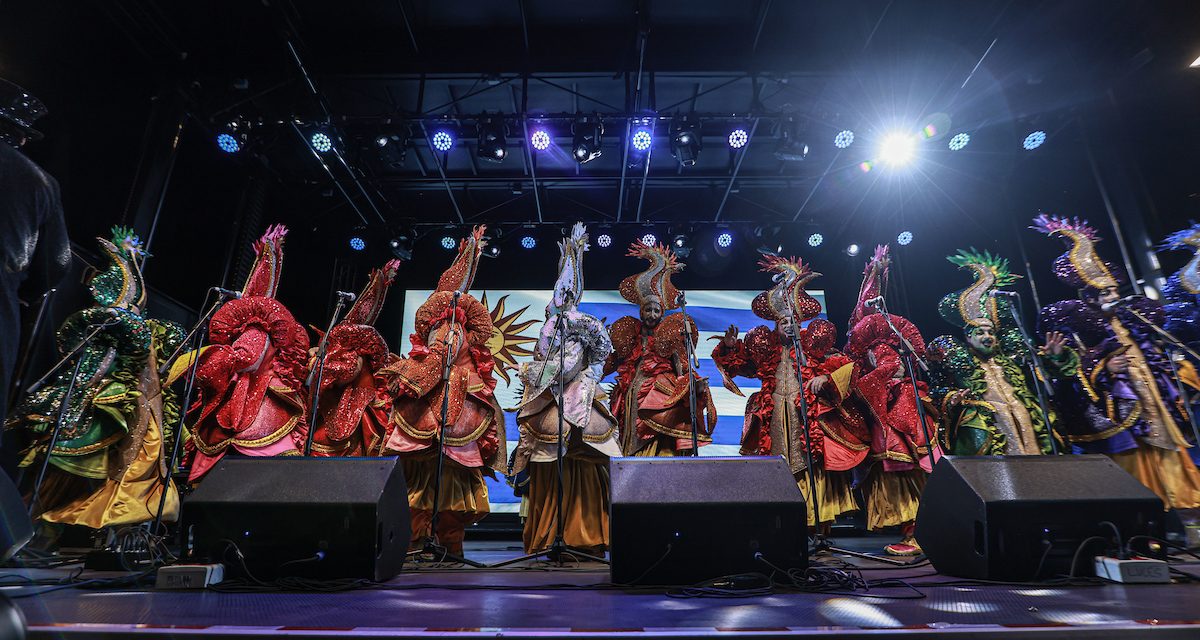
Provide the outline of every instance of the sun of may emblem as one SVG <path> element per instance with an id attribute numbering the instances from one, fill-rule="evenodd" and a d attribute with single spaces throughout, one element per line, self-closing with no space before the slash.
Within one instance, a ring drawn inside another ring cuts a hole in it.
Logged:
<path id="1" fill-rule="evenodd" d="M 501 297 L 490 311 L 494 326 L 491 337 L 487 341 L 486 345 L 499 365 L 494 372 L 507 383 L 511 383 L 508 367 L 516 367 L 516 357 L 533 356 L 533 351 L 523 346 L 537 341 L 537 337 L 529 337 L 522 335 L 525 330 L 538 323 L 538 319 L 519 321 L 528 306 L 506 315 L 506 302 L 508 295 Z M 480 300 L 484 306 L 488 306 L 486 291 Z"/>

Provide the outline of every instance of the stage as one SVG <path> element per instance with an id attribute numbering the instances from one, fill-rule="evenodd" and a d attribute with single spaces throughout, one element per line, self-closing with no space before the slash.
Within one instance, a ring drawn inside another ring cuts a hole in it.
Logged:
<path id="1" fill-rule="evenodd" d="M 18 599 L 32 638 L 297 637 L 474 637 L 543 638 L 652 636 L 669 637 L 816 635 L 843 638 L 940 635 L 949 638 L 984 637 L 1141 638 L 1152 632 L 1163 638 L 1200 638 L 1200 582 L 1165 585 L 982 585 L 939 575 L 924 560 L 897 569 L 877 562 L 822 555 L 816 561 L 826 567 L 857 566 L 866 580 L 903 580 L 910 586 L 876 587 L 855 593 L 776 593 L 749 597 L 687 597 L 678 591 L 607 586 L 607 568 L 594 564 L 555 569 L 537 561 L 513 568 L 475 570 L 406 565 L 404 573 L 382 586 L 334 593 L 237 593 L 206 591 L 158 591 L 148 588 L 68 588 Z M 520 555 L 518 542 L 468 542 L 467 556 L 489 564 Z M 16 574 L 40 580 L 66 577 L 78 569 L 70 567 L 49 570 L 8 570 L 3 584 L 16 584 Z M 875 552 L 886 539 L 877 537 L 838 539 L 841 546 Z M 46 591 L 49 586 L 4 588 L 9 595 Z M 1180 570 L 1200 577 L 1200 563 L 1173 562 Z M 120 574 L 83 574 L 80 578 L 108 577 Z"/>

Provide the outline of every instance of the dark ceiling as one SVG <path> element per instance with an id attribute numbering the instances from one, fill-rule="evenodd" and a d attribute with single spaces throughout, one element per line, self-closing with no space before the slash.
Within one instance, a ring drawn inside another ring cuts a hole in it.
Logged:
<path id="1" fill-rule="evenodd" d="M 834 318 L 845 317 L 863 260 L 839 253 L 847 242 L 888 242 L 905 229 L 917 238 L 898 252 L 896 286 L 902 309 L 933 326 L 935 297 L 963 284 L 942 257 L 963 245 L 990 248 L 1019 261 L 1018 230 L 1039 210 L 1090 217 L 1106 230 L 1105 203 L 1089 158 L 1121 158 L 1129 200 L 1157 238 L 1200 213 L 1192 156 L 1200 139 L 1194 108 L 1200 101 L 1200 70 L 1186 68 L 1200 52 L 1200 2 L 861 1 L 841 2 L 674 0 L 469 0 L 160 2 L 152 0 L 7 0 L 0 5 L 0 74 L 28 87 L 48 103 L 47 139 L 29 152 L 61 180 L 74 238 L 82 244 L 114 222 L 134 222 L 147 162 L 141 151 L 165 130 L 155 120 L 173 109 L 186 114 L 147 273 L 155 288 L 194 307 L 206 287 L 236 277 L 238 252 L 228 245 L 276 219 L 293 227 L 282 296 L 305 320 L 320 324 L 332 287 L 360 285 L 364 266 L 344 251 L 346 234 L 362 224 L 375 247 L 409 223 L 425 235 L 398 286 L 426 288 L 449 256 L 435 246 L 446 223 L 486 223 L 506 231 L 541 221 L 547 239 L 572 220 L 614 224 L 619 244 L 641 233 L 639 223 L 694 226 L 697 250 L 680 282 L 683 287 L 756 288 L 765 284 L 753 270 L 756 229 L 813 262 L 826 276 Z M 480 272 L 479 287 L 545 286 L 557 256 L 506 244 L 497 268 Z M 914 132 L 932 121 L 939 126 L 910 170 L 862 169 L 883 135 L 893 129 Z M 582 166 L 570 158 L 571 124 L 577 112 L 604 117 L 603 156 Z M 680 167 L 667 140 L 672 119 L 690 114 L 700 123 L 703 145 L 695 166 Z M 475 126 L 484 113 L 504 119 L 509 156 L 500 164 L 478 159 Z M 611 287 L 637 264 L 599 251 L 589 258 L 590 287 Z M 212 137 L 234 117 L 253 123 L 247 151 L 232 157 L 218 150 Z M 656 133 L 648 162 L 625 154 L 629 118 L 648 118 Z M 1044 271 L 1058 244 L 1020 231 L 1040 286 L 1057 293 Z M 734 256 L 716 256 L 702 246 L 718 221 L 731 225 L 740 241 Z M 785 133 L 811 147 L 803 162 L 782 162 L 775 153 Z M 336 154 L 316 155 L 305 141 L 318 126 L 338 140 Z M 427 135 L 440 127 L 453 130 L 459 142 L 448 154 L 432 152 Z M 554 140 L 549 152 L 533 152 L 524 131 L 545 126 Z M 744 152 L 729 151 L 724 138 L 738 124 L 754 131 Z M 371 144 L 378 135 L 395 135 L 405 153 L 385 157 Z M 1035 128 L 1047 131 L 1048 143 L 1032 154 L 1021 149 L 1021 139 Z M 970 146 L 952 153 L 945 142 L 955 132 L 970 132 Z M 855 145 L 839 151 L 832 139 L 842 128 L 855 131 Z M 828 240 L 818 251 L 802 243 L 815 230 Z"/>

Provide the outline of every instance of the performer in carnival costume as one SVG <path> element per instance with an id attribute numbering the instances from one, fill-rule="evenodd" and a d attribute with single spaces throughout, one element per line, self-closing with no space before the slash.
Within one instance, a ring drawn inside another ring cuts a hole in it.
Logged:
<path id="1" fill-rule="evenodd" d="M 57 332 L 57 345 L 66 356 L 88 335 L 99 329 L 78 357 L 64 364 L 56 378 L 18 404 L 7 423 L 7 428 L 29 429 L 34 443 L 24 452 L 21 465 L 36 473 L 45 455 L 71 379 L 75 384 L 63 415 L 63 425 L 50 456 L 50 466 L 37 498 L 36 510 L 43 521 L 99 528 L 147 522 L 155 517 L 164 487 L 167 492 L 163 519 L 176 520 L 180 503 L 175 487 L 166 480 L 163 442 L 178 416 L 177 398 L 159 377 L 158 365 L 180 345 L 184 331 L 175 323 L 144 318 L 145 293 L 140 263 L 145 254 L 138 238 L 128 230 L 114 226 L 111 240 L 98 239 L 109 266 L 90 279 L 89 289 L 97 305 L 70 315 Z"/>
<path id="2" fill-rule="evenodd" d="M 1121 300 L 1117 270 L 1097 256 L 1094 245 L 1099 234 L 1083 220 L 1042 215 L 1034 219 L 1033 229 L 1066 240 L 1069 250 L 1054 261 L 1054 276 L 1080 291 L 1080 299 L 1059 301 L 1041 309 L 1042 326 L 1070 334 L 1081 352 L 1082 370 L 1072 386 L 1060 393 L 1070 441 L 1087 453 L 1105 453 L 1164 500 L 1165 508 L 1200 508 L 1200 474 L 1187 452 L 1188 445 L 1179 426 L 1188 424 L 1186 415 L 1181 411 L 1169 357 L 1155 342 L 1161 338 L 1154 329 L 1165 321 L 1161 302 L 1147 299 Z"/>
<path id="3" fill-rule="evenodd" d="M 450 554 L 461 555 L 465 527 L 483 518 L 489 512 L 488 493 L 482 474 L 504 473 L 506 465 L 504 415 L 494 396 L 493 356 L 485 345 L 494 327 L 488 309 L 468 293 L 484 246 L 484 226 L 479 226 L 460 243 L 455 261 L 442 275 L 434 293 L 416 312 L 410 355 L 384 367 L 377 376 L 388 380 L 393 399 L 395 427 L 386 444 L 387 451 L 400 454 L 408 487 L 414 548 L 429 534 L 438 461 L 438 438 L 443 429 L 441 411 L 444 393 L 449 396 L 443 443 L 445 456 L 439 496 L 437 530 L 433 533 Z M 450 360 L 449 383 L 441 381 L 446 360 Z"/>
<path id="4" fill-rule="evenodd" d="M 571 236 L 560 242 L 559 273 L 532 361 L 521 366 L 520 374 L 524 392 L 516 414 L 521 434 L 510 473 L 514 475 L 529 468 L 529 513 L 524 525 L 523 544 L 527 553 L 549 548 L 556 535 L 557 481 L 557 455 L 560 410 L 562 414 L 564 446 L 562 511 L 564 542 L 569 546 L 600 555 L 609 546 L 609 481 L 608 458 L 621 456 L 616 421 L 606 406 L 607 397 L 600 386 L 604 363 L 613 349 L 602 321 L 577 309 L 583 290 L 583 256 L 589 245 L 584 225 L 576 223 Z M 564 346 L 560 348 L 559 325 L 561 320 Z M 559 396 L 560 374 L 564 392 Z"/>
<path id="5" fill-rule="evenodd" d="M 761 390 L 751 395 L 747 403 L 740 454 L 754 456 L 784 456 L 807 500 L 810 494 L 808 475 L 808 458 L 801 416 L 801 392 L 807 404 L 808 432 L 820 513 L 819 523 L 830 523 L 839 514 L 859 509 L 853 496 L 850 470 L 867 458 L 869 437 L 864 417 L 853 405 L 846 402 L 852 390 L 854 362 L 834 349 L 836 330 L 829 321 L 819 318 L 821 304 L 804 290 L 807 283 L 820 275 L 798 260 L 769 255 L 759 263 L 764 271 L 773 272 L 777 285 L 755 297 L 751 307 L 756 316 L 774 322 L 776 327 L 758 326 L 739 341 L 737 326 L 730 326 L 711 356 L 722 374 L 725 387 L 739 396 L 744 394 L 732 379 L 738 375 L 761 380 Z M 793 345 L 793 330 L 805 355 L 800 366 L 804 382 L 803 390 L 797 378 L 796 358 L 800 357 Z M 811 526 L 819 522 L 812 508 L 807 515 Z"/>
<path id="6" fill-rule="evenodd" d="M 281 224 L 269 228 L 255 244 L 256 260 L 239 299 L 230 300 L 214 313 L 209 324 L 209 346 L 201 353 L 196 375 L 197 401 L 189 408 L 192 437 L 185 443 L 190 470 L 189 480 L 196 483 L 229 451 L 249 457 L 299 455 L 303 446 L 307 401 L 303 389 L 309 339 L 304 329 L 275 297 L 282 268 L 283 244 L 287 229 Z"/>
<path id="7" fill-rule="evenodd" d="M 380 269 L 372 270 L 368 282 L 345 317 L 330 331 L 324 365 L 321 374 L 321 388 L 318 403 L 318 421 L 312 444 L 312 455 L 323 457 L 342 456 L 381 456 L 393 427 L 392 414 L 392 396 L 387 390 L 387 380 L 377 375 L 380 370 L 398 360 L 374 326 L 383 306 L 388 289 L 400 264 L 400 260 L 390 260 Z M 315 370 L 317 364 L 314 358 L 309 369 Z"/>
<path id="8" fill-rule="evenodd" d="M 651 265 L 642 273 L 624 278 L 619 287 L 622 297 L 639 307 L 639 319 L 627 315 L 613 323 L 609 330 L 614 350 L 605 363 L 604 375 L 617 371 L 612 400 L 612 412 L 618 420 L 621 449 L 626 456 L 663 456 L 692 455 L 692 428 L 691 393 L 695 394 L 697 441 L 702 446 L 710 442 L 717 417 L 706 378 L 700 378 L 689 361 L 684 331 L 690 331 L 693 346 L 699 334 L 691 318 L 681 313 L 664 316 L 665 312 L 680 307 L 680 292 L 671 284 L 671 276 L 684 267 L 666 247 L 633 242 L 627 255 L 646 259 Z"/>
<path id="9" fill-rule="evenodd" d="M 1164 249 L 1193 251 L 1193 256 L 1185 265 L 1167 279 L 1163 290 L 1165 321 L 1164 328 L 1180 340 L 1194 347 L 1200 346 L 1200 224 L 1194 223 L 1190 227 L 1168 236 L 1160 247 Z"/>
<path id="10" fill-rule="evenodd" d="M 1026 371 L 1017 359 L 1028 351 L 1019 330 L 1014 324 L 1009 299 L 993 293 L 1015 282 L 1020 276 L 1011 273 L 1006 259 L 972 249 L 947 257 L 951 263 L 972 272 L 975 281 L 964 289 L 947 294 L 939 303 L 938 312 L 948 323 L 964 329 L 963 339 L 948 335 L 940 336 L 929 343 L 928 350 L 932 386 L 931 395 L 941 408 L 942 444 L 953 455 L 1040 455 L 1054 452 L 1049 426 L 1056 417 L 1045 415 Z M 1054 378 L 1071 379 L 1078 372 L 1078 356 L 1067 347 L 1062 333 L 1050 331 L 1040 352 L 1047 374 Z"/>
<path id="11" fill-rule="evenodd" d="M 936 411 L 924 382 L 913 383 L 901 354 L 908 350 L 913 358 L 925 358 L 925 343 L 917 328 L 904 317 L 894 314 L 885 315 L 869 301 L 881 298 L 885 292 L 890 260 L 886 246 L 878 246 L 865 268 L 857 306 L 854 312 L 846 352 L 854 358 L 857 366 L 853 386 L 855 396 L 866 406 L 871 439 L 864 486 L 868 530 L 900 525 L 903 538 L 899 543 L 887 545 L 884 551 L 892 555 L 915 555 L 922 552 L 914 537 L 915 519 L 926 477 L 941 452 L 935 444 L 931 458 L 929 439 L 937 433 Z M 904 339 L 899 338 L 891 327 L 898 330 Z M 918 411 L 918 390 L 922 407 Z"/>

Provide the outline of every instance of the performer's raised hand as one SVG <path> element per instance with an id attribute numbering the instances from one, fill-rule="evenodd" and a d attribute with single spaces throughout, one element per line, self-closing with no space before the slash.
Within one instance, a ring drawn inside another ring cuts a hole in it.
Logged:
<path id="1" fill-rule="evenodd" d="M 828 380 L 828 376 L 824 375 L 820 375 L 809 380 L 808 384 L 811 391 L 815 394 L 820 394 Z"/>
<path id="2" fill-rule="evenodd" d="M 731 324 L 728 328 L 724 336 L 721 340 L 722 347 L 729 349 L 735 348 L 739 334 L 739 330 L 736 326 Z"/>
<path id="3" fill-rule="evenodd" d="M 1128 368 L 1128 357 L 1123 353 L 1109 358 L 1106 364 L 1106 368 L 1110 373 L 1117 374 L 1125 372 Z"/>
<path id="4" fill-rule="evenodd" d="M 1056 357 L 1061 355 L 1066 345 L 1066 338 L 1061 332 L 1055 331 L 1046 333 L 1045 347 L 1045 351 Z"/>

